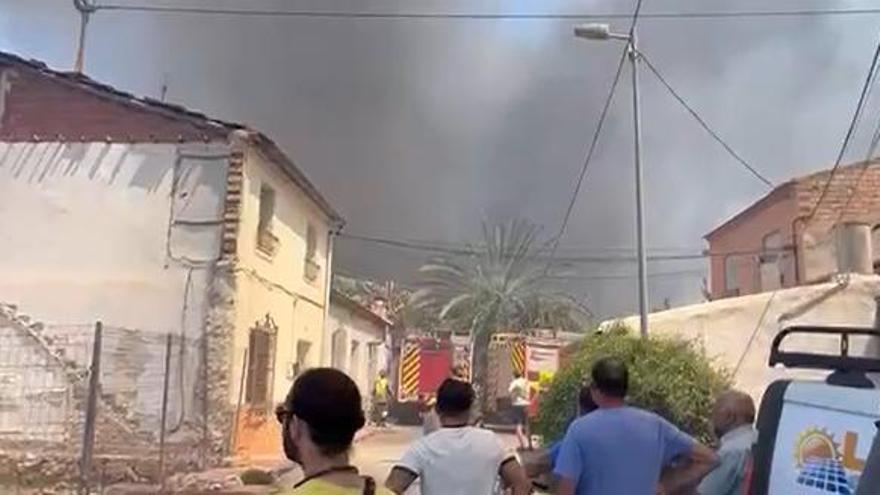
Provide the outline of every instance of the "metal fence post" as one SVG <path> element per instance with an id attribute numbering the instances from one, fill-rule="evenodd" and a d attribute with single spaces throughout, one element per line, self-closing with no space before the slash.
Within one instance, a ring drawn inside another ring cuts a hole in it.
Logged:
<path id="1" fill-rule="evenodd" d="M 80 470 L 81 488 L 82 493 L 88 494 L 90 489 L 90 475 L 96 430 L 95 426 L 97 413 L 97 402 L 100 385 L 100 373 L 103 325 L 99 320 L 95 325 L 91 364 L 89 375 L 89 386 L 86 407 Z"/>
<path id="2" fill-rule="evenodd" d="M 243 355 L 240 379 L 238 399 L 235 411 L 234 420 L 231 437 L 230 448 L 232 454 L 234 455 L 238 445 L 238 432 L 241 409 L 245 391 L 249 354 L 249 349 L 246 348 Z"/>
<path id="3" fill-rule="evenodd" d="M 172 346 L 172 342 L 173 338 L 170 332 L 166 337 L 164 369 L 163 390 L 162 401 L 161 406 L 159 442 L 159 461 L 158 474 L 161 488 L 164 492 L 165 484 L 165 457 L 166 423 L 170 376 L 170 370 Z"/>

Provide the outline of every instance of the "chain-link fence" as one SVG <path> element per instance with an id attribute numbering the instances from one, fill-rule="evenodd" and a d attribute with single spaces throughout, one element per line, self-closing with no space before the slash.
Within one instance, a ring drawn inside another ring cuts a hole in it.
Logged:
<path id="1" fill-rule="evenodd" d="M 72 490 L 98 493 L 105 484 L 121 481 L 150 481 L 161 484 L 172 471 L 193 469 L 204 465 L 206 431 L 204 427 L 202 341 L 176 335 L 140 331 L 94 324 L 84 325 L 44 325 L 0 315 L 0 492 L 20 493 L 66 481 Z"/>

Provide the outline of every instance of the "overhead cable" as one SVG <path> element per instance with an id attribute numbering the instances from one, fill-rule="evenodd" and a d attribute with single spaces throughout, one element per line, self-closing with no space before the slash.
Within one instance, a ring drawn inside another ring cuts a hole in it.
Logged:
<path id="1" fill-rule="evenodd" d="M 750 164 L 728 144 L 725 140 L 721 138 L 683 97 L 676 91 L 651 62 L 644 52 L 640 51 L 639 55 L 641 59 L 649 69 L 669 92 L 689 113 L 708 134 L 726 150 L 729 154 L 755 177 L 771 189 L 773 187 L 773 183 L 757 170 L 754 166 Z"/>
<path id="2" fill-rule="evenodd" d="M 417 241 L 386 238 L 345 233 L 339 233 L 340 238 L 397 248 L 452 256 L 471 256 L 480 255 L 486 252 L 478 247 L 465 246 L 461 247 L 454 247 L 444 246 L 432 241 Z M 679 261 L 700 260 L 709 258 L 739 256 L 756 256 L 768 254 L 790 252 L 791 248 L 784 247 L 777 249 L 748 250 L 717 252 L 697 252 L 674 254 L 653 254 L 648 256 L 649 261 Z M 633 250 L 620 250 L 620 254 L 591 254 L 550 258 L 546 255 L 539 255 L 534 258 L 540 261 L 546 260 L 569 263 L 635 262 L 636 258 Z"/>
<path id="3" fill-rule="evenodd" d="M 585 178 L 588 169 L 592 159 L 619 82 L 631 42 L 628 42 L 621 52 L 613 80 L 601 112 L 588 149 L 563 217 L 559 230 L 553 239 L 548 261 L 544 270 L 545 274 L 550 270 L 561 240 L 564 235 Z M 630 40 L 632 41 L 643 0 L 638 0 L 631 18 L 630 26 L 628 31 Z"/>
<path id="4" fill-rule="evenodd" d="M 615 12 L 599 13 L 510 13 L 450 12 L 404 12 L 295 10 L 277 9 L 251 9 L 152 5 L 148 4 L 126 4 L 104 3 L 93 5 L 97 10 L 131 12 L 243 16 L 258 17 L 286 17 L 344 19 L 419 19 L 504 20 L 598 20 L 630 19 L 632 14 Z M 848 9 L 844 8 L 829 9 L 754 10 L 685 12 L 679 11 L 643 13 L 640 17 L 652 19 L 728 19 L 751 18 L 784 18 L 834 16 L 856 16 L 880 14 L 880 8 Z"/>
<path id="5" fill-rule="evenodd" d="M 817 201 L 813 206 L 809 214 L 805 217 L 805 224 L 808 225 L 813 219 L 822 203 L 827 195 L 836 172 L 840 166 L 846 151 L 850 143 L 871 87 L 875 78 L 878 61 L 880 57 L 880 37 L 878 40 L 867 75 L 863 84 L 857 104 L 835 162 L 824 185 Z"/>

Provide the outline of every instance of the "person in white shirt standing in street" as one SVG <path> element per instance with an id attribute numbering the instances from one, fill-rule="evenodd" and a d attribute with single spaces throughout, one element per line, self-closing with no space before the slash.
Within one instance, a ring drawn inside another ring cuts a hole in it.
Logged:
<path id="1" fill-rule="evenodd" d="M 392 469 L 385 486 L 397 495 L 403 494 L 416 480 L 420 480 L 421 495 L 491 495 L 495 493 L 496 484 L 499 478 L 504 486 L 511 488 L 513 495 L 528 495 L 531 491 L 531 484 L 515 455 L 507 452 L 496 433 L 469 425 L 470 412 L 474 399 L 474 391 L 469 383 L 449 378 L 437 390 L 436 408 L 441 424 L 441 429 L 423 437 L 412 444 Z"/>
<path id="2" fill-rule="evenodd" d="M 516 427 L 516 434 L 521 451 L 527 448 L 532 451 L 531 431 L 529 426 L 528 409 L 530 404 L 529 393 L 529 384 L 527 379 L 518 371 L 514 371 L 514 378 L 507 389 L 510 396 L 513 410 Z"/>

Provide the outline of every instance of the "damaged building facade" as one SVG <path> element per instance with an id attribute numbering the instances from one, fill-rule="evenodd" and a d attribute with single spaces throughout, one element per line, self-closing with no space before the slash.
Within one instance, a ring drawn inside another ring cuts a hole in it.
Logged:
<path id="1" fill-rule="evenodd" d="M 107 327 L 101 393 L 120 414 L 146 433 L 158 429 L 164 347 L 158 343 L 169 333 L 174 336 L 168 415 L 214 458 L 231 454 L 256 456 L 277 454 L 279 442 L 271 411 L 301 370 L 321 363 L 332 256 L 332 236 L 342 219 L 296 166 L 268 137 L 241 125 L 215 120 L 173 105 L 132 96 L 79 75 L 53 71 L 43 64 L 0 53 L 0 279 L 0 302 L 6 304 L 2 337 L 27 349 L 48 366 L 67 366 L 67 370 L 45 377 L 59 389 L 87 365 L 92 328 L 97 320 Z M 33 429 L 32 418 L 21 403 L 5 400 L 0 408 L 0 443 Z M 5 395 L 24 392 L 29 382 L 15 371 L 21 355 L 0 352 L 0 386 Z"/>

